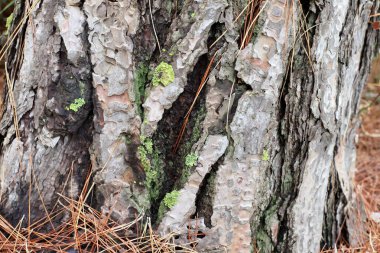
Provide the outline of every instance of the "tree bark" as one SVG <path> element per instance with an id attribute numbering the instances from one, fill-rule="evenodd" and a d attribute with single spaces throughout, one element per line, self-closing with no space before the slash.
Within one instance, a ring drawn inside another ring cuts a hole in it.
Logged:
<path id="1" fill-rule="evenodd" d="M 355 140 L 358 123 L 358 105 L 361 91 L 366 79 L 379 37 L 369 24 L 370 14 L 379 11 L 379 2 L 342 0 L 314 1 L 269 0 L 261 2 L 255 13 L 260 13 L 249 42 L 245 46 L 244 15 L 238 19 L 238 14 L 247 10 L 248 1 L 216 0 L 193 1 L 149 0 L 83 0 L 43 0 L 36 6 L 10 50 L 7 58 L 13 89 L 5 88 L 4 104 L 0 126 L 1 141 L 0 176 L 1 213 L 14 223 L 30 213 L 32 221 L 38 219 L 55 206 L 61 193 L 76 198 L 90 166 L 93 172 L 94 192 L 93 205 L 122 222 L 127 222 L 140 213 L 150 216 L 160 233 L 178 232 L 177 243 L 183 243 L 197 239 L 196 249 L 207 252 L 249 252 L 258 248 L 262 252 L 318 252 L 321 246 L 333 246 L 343 233 L 354 244 L 358 239 L 354 231 L 358 217 L 352 178 L 355 170 Z M 178 149 L 172 150 L 184 119 L 196 96 L 196 101 Z M 204 88 L 197 97 L 197 89 L 211 61 L 211 67 Z"/>

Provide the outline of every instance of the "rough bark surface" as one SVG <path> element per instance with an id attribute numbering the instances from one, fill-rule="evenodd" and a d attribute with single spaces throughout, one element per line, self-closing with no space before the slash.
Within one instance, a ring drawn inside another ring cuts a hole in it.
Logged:
<path id="1" fill-rule="evenodd" d="M 32 220 L 44 215 L 44 204 L 48 211 L 52 209 L 60 192 L 76 197 L 81 184 L 90 165 L 89 160 L 88 149 L 91 142 L 91 112 L 92 108 L 91 95 L 91 65 L 87 54 L 88 44 L 84 29 L 86 18 L 78 6 L 71 6 L 59 1 L 45 1 L 40 3 L 31 16 L 26 28 L 25 33 L 20 35 L 17 40 L 23 59 L 16 81 L 12 83 L 13 91 L 7 90 L 6 103 L 0 124 L 2 138 L 1 159 L 1 211 L 11 220 L 15 222 L 28 213 L 28 203 L 31 202 L 31 210 Z M 13 76 L 17 66 L 16 61 L 19 55 L 11 55 L 8 59 L 10 75 Z M 79 98 L 83 99 L 84 104 L 80 110 L 76 112 L 68 108 Z M 14 104 L 17 109 L 18 129 L 13 125 L 13 118 L 12 97 L 14 97 Z M 64 190 L 64 184 L 69 173 L 71 173 L 70 182 Z M 28 194 L 31 184 L 33 185 L 29 199 Z M 25 40 L 25 46 L 21 46 L 21 40 Z M 20 138 L 16 138 L 16 132 L 19 132 Z"/>
<path id="2" fill-rule="evenodd" d="M 243 48 L 242 21 L 235 18 L 248 7 L 246 1 L 220 0 L 177 1 L 163 0 L 82 0 L 44 0 L 36 7 L 8 56 L 9 70 L 15 80 L 12 91 L 7 88 L 0 126 L 1 141 L 0 172 L 1 213 L 16 223 L 31 208 L 32 219 L 36 219 L 55 206 L 59 193 L 76 197 L 89 168 L 93 170 L 94 194 L 93 205 L 122 222 L 128 222 L 141 212 L 151 217 L 161 234 L 176 232 L 178 243 L 189 243 L 189 231 L 195 235 L 197 250 L 207 252 L 251 252 L 259 248 L 261 252 L 318 252 L 322 245 L 333 246 L 342 227 L 352 243 L 356 242 L 353 224 L 357 224 L 355 214 L 356 203 L 351 181 L 355 167 L 355 141 L 359 98 L 379 36 L 368 24 L 369 15 L 379 10 L 379 2 L 340 0 L 319 1 L 263 0 L 252 38 Z M 201 78 L 214 54 L 215 59 L 205 85 L 196 102 L 178 150 L 172 151 L 184 118 L 195 97 Z M 13 104 L 17 110 L 17 129 L 14 124 Z M 16 62 L 22 56 L 19 69 Z"/>

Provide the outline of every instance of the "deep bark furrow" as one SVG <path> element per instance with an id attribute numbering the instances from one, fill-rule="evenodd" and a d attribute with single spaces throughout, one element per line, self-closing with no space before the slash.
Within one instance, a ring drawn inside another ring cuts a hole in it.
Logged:
<path id="1" fill-rule="evenodd" d="M 173 23 L 171 29 L 180 31 L 173 33 L 169 39 L 174 44 L 168 43 L 171 47 L 166 49 L 168 56 L 162 59 L 170 59 L 169 63 L 174 72 L 174 80 L 170 85 L 166 86 L 160 85 L 154 86 L 148 90 L 148 96 L 144 103 L 144 123 L 142 126 L 142 132 L 144 136 L 151 137 L 156 130 L 158 122 L 161 120 L 165 109 L 169 109 L 183 91 L 184 87 L 187 82 L 187 75 L 194 67 L 199 57 L 207 52 L 207 40 L 212 24 L 217 22 L 222 12 L 226 6 L 225 0 L 220 0 L 216 1 L 207 1 L 203 3 L 193 3 L 194 12 L 195 16 L 190 13 L 181 13 L 178 22 Z M 191 26 L 187 33 L 183 34 L 181 29 Z"/>

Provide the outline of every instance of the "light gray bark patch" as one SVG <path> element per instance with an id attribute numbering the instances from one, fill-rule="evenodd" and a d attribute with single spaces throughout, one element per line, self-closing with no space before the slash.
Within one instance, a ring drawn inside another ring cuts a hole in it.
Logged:
<path id="1" fill-rule="evenodd" d="M 305 170 L 302 176 L 302 181 L 296 201 L 292 210 L 293 230 L 295 241 L 293 252 L 318 252 L 319 250 L 322 233 L 323 217 L 323 213 L 327 191 L 327 186 L 329 177 L 330 167 L 332 162 L 335 143 L 335 137 L 327 133 L 318 133 L 311 141 L 310 140 L 307 160 L 305 166 Z"/>
<path id="2" fill-rule="evenodd" d="M 93 80 L 95 111 L 94 122 L 96 129 L 91 150 L 93 169 L 97 172 L 94 178 L 97 188 L 98 202 L 102 199 L 103 203 L 99 203 L 104 213 L 112 212 L 113 216 L 121 221 L 135 218 L 136 213 L 143 211 L 148 207 L 146 191 L 142 188 L 144 173 L 137 164 L 131 164 L 132 159 L 125 160 L 125 157 L 136 156 L 136 149 L 128 149 L 128 142 L 138 146 L 139 141 L 141 119 L 137 112 L 136 106 L 133 102 L 135 96 L 133 87 L 134 77 L 133 73 L 134 65 L 133 57 L 134 45 L 132 38 L 137 32 L 140 26 L 140 14 L 138 0 L 125 0 L 116 2 L 101 0 L 91 0 L 84 3 L 84 9 L 86 13 L 89 30 L 89 41 L 91 45 L 90 53 L 93 66 Z"/>
<path id="3" fill-rule="evenodd" d="M 245 92 L 240 99 L 230 127 L 233 148 L 218 169 L 216 179 L 216 193 L 213 205 L 212 227 L 205 237 L 199 241 L 198 248 L 204 251 L 224 248 L 232 252 L 251 252 L 251 240 L 256 234 L 255 228 L 258 227 L 260 214 L 265 208 L 269 201 L 271 189 L 271 183 L 267 170 L 272 159 L 272 150 L 276 144 L 275 133 L 277 129 L 277 121 L 273 116 L 276 112 L 280 89 L 286 69 L 287 59 L 280 56 L 289 52 L 289 46 L 286 42 L 290 33 L 289 28 L 283 25 L 288 17 L 284 14 L 289 11 L 285 4 L 279 1 L 274 1 L 273 3 L 269 3 L 265 11 L 269 15 L 262 28 L 262 32 L 257 36 L 255 44 L 247 46 L 237 57 L 235 68 L 238 77 L 251 86 L 253 90 Z M 272 11 L 279 8 L 284 11 L 280 19 L 276 16 L 271 16 Z"/>
<path id="4" fill-rule="evenodd" d="M 328 22 L 322 23 L 317 27 L 316 34 L 316 38 L 318 38 L 318 43 L 314 44 L 313 53 L 313 57 L 315 57 L 314 71 L 315 85 L 315 96 L 311 108 L 313 113 L 316 118 L 321 118 L 325 128 L 333 132 L 336 119 L 334 115 L 337 108 L 336 99 L 337 94 L 338 66 L 338 55 L 340 43 L 340 32 L 342 31 L 347 13 L 349 1 L 333 1 L 324 8 L 320 15 L 320 20 L 329 20 Z"/>
<path id="5" fill-rule="evenodd" d="M 83 31 L 84 33 L 85 16 L 78 6 L 72 6 L 68 5 L 64 8 L 59 8 L 54 18 L 59 30 L 63 40 L 65 44 L 65 47 L 69 49 L 67 52 L 68 54 L 67 58 L 74 64 L 77 65 L 80 57 L 82 57 L 86 50 L 82 39 L 81 38 Z"/>
<path id="6" fill-rule="evenodd" d="M 190 176 L 184 187 L 180 190 L 180 194 L 175 205 L 165 215 L 158 229 L 165 234 L 173 232 L 186 237 L 187 233 L 187 223 L 196 210 L 195 203 L 197 193 L 202 182 L 214 163 L 223 155 L 228 145 L 228 141 L 226 136 L 218 135 L 209 135 L 202 149 L 199 154 L 198 163 L 194 172 Z"/>

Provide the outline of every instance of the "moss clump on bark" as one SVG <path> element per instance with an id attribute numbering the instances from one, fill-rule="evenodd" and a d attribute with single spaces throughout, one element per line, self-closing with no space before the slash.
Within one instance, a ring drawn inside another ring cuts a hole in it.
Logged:
<path id="1" fill-rule="evenodd" d="M 14 16 L 12 12 L 6 19 L 6 32 L 4 33 L 9 34 L 9 32 L 13 19 Z"/>
<path id="2" fill-rule="evenodd" d="M 177 200 L 179 196 L 180 192 L 176 190 L 174 190 L 171 192 L 166 194 L 163 200 L 164 203 L 166 207 L 170 208 L 174 207 L 174 206 L 177 202 Z"/>
<path id="3" fill-rule="evenodd" d="M 167 211 L 173 207 L 174 207 L 177 202 L 180 192 L 177 190 L 173 190 L 173 191 L 166 194 L 163 200 L 160 204 L 158 211 L 157 221 L 158 223 L 161 222 L 162 219 Z"/>
<path id="4" fill-rule="evenodd" d="M 190 157 L 191 153 L 190 153 L 193 146 L 199 139 L 201 137 L 202 131 L 202 123 L 204 119 L 206 114 L 206 110 L 204 106 L 201 106 L 197 112 L 193 128 L 192 129 L 192 133 L 190 138 L 191 139 L 184 143 L 180 150 L 180 154 L 181 154 L 184 160 L 183 162 L 185 166 L 184 167 L 182 171 L 178 186 L 179 188 L 183 186 L 187 181 L 187 180 L 191 173 L 191 170 L 194 165 L 190 165 L 191 161 Z M 197 156 L 195 161 L 196 162 L 198 158 Z M 196 156 L 193 152 L 192 154 L 195 155 Z M 188 155 L 183 155 L 186 154 Z"/>
<path id="5" fill-rule="evenodd" d="M 163 168 L 163 164 L 159 154 L 153 147 L 153 141 L 149 138 L 142 136 L 140 138 L 141 145 L 138 148 L 138 156 L 146 174 L 145 185 L 148 191 L 150 202 L 156 201 L 159 196 L 162 185 Z"/>
<path id="6" fill-rule="evenodd" d="M 145 86 L 147 81 L 147 77 L 149 70 L 147 66 L 142 63 L 140 63 L 136 69 L 135 71 L 134 82 L 134 89 L 135 101 L 137 109 L 138 112 L 141 117 L 143 117 L 143 113 L 142 106 L 145 95 Z"/>
<path id="7" fill-rule="evenodd" d="M 256 234 L 256 238 L 257 246 L 260 252 L 264 252 L 266 253 L 273 252 L 273 248 L 272 241 L 268 234 L 264 231 L 263 230 L 259 230 Z"/>
<path id="8" fill-rule="evenodd" d="M 152 81 L 153 86 L 157 86 L 161 84 L 161 85 L 166 86 L 173 82 L 175 77 L 174 71 L 172 66 L 169 64 L 165 62 L 161 62 L 156 68 L 154 71 Z"/>
<path id="9" fill-rule="evenodd" d="M 185 159 L 185 166 L 188 167 L 192 167 L 196 165 L 197 164 L 198 156 L 198 155 L 194 153 L 191 153 L 187 155 Z"/>
<path id="10" fill-rule="evenodd" d="M 76 112 L 78 112 L 80 108 L 84 105 L 85 105 L 85 100 L 82 98 L 76 98 L 70 105 L 65 107 L 66 110 L 70 110 Z"/>

